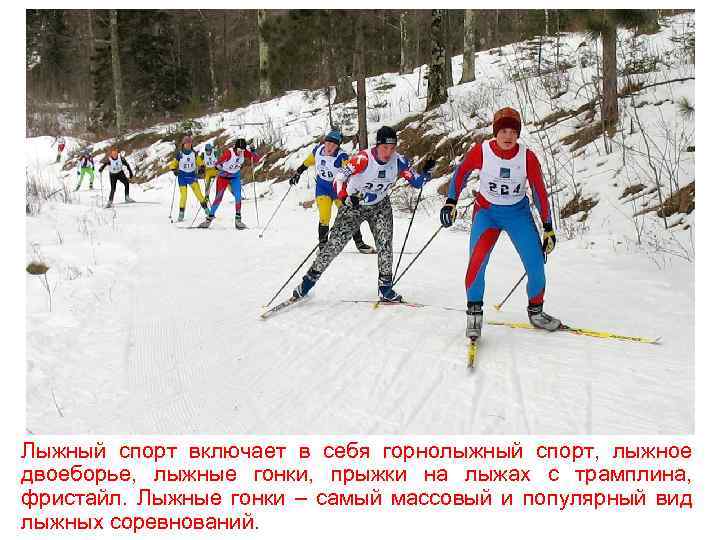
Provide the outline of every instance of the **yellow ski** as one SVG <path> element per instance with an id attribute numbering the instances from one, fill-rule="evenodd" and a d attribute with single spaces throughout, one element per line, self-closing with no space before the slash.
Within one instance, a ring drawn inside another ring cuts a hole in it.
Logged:
<path id="1" fill-rule="evenodd" d="M 470 338 L 468 350 L 468 360 L 467 367 L 470 369 L 474 369 L 475 362 L 477 349 L 477 338 Z"/>
<path id="2" fill-rule="evenodd" d="M 604 331 L 600 331 L 588 329 L 571 327 L 563 324 L 558 330 L 584 336 L 605 339 L 611 339 L 635 342 L 649 344 L 660 344 L 662 337 L 650 338 L 634 336 L 627 336 Z M 513 328 L 536 330 L 540 330 L 529 323 L 523 322 L 489 321 L 485 323 L 492 325 L 505 326 Z"/>

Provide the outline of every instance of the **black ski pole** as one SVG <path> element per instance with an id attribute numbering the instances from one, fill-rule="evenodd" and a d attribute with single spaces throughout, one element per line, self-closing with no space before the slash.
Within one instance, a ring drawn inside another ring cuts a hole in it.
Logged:
<path id="1" fill-rule="evenodd" d="M 312 250 L 305 258 L 295 270 L 292 274 L 271 299 L 262 307 L 268 307 L 277 297 L 307 261 L 319 247 L 319 243 L 314 246 Z"/>
<path id="2" fill-rule="evenodd" d="M 177 178 L 174 178 L 173 183 L 174 181 L 173 187 L 173 191 L 172 195 L 170 208 L 169 212 L 169 216 L 168 216 L 171 223 L 174 223 L 172 216 L 172 210 L 174 203 L 174 198 L 176 189 L 178 182 Z"/>
<path id="3" fill-rule="evenodd" d="M 527 272 L 526 271 L 506 296 L 499 304 L 494 304 L 494 308 L 499 311 L 507 300 L 508 300 L 513 293 L 525 278 L 527 276 Z"/>
<path id="4" fill-rule="evenodd" d="M 412 260 L 405 268 L 402 273 L 393 280 L 392 284 L 393 288 L 397 283 L 408 270 L 420 256 L 438 234 L 444 227 L 442 224 L 433 234 Z M 468 209 L 474 205 L 474 202 L 473 202 L 464 207 L 463 212 L 460 218 L 464 217 L 464 216 Z"/>
<path id="5" fill-rule="evenodd" d="M 425 184 L 423 184 L 420 189 L 416 203 L 413 210 L 409 224 L 402 246 L 401 251 L 399 255 L 397 264 L 395 269 L 394 276 L 396 276 L 401 262 L 409 235 L 414 219 L 416 212 L 420 202 Z M 395 281 L 393 277 L 393 282 Z"/>
<path id="6" fill-rule="evenodd" d="M 206 188 L 206 194 L 205 201 L 208 207 L 210 202 L 209 197 L 210 189 L 212 186 L 214 179 L 215 181 L 216 176 L 212 176 L 214 177 L 211 177 L 210 181 Z M 190 227 L 191 229 L 194 225 L 201 209 L 203 209 L 201 205 L 196 212 L 196 213 L 191 223 Z"/>
<path id="7" fill-rule="evenodd" d="M 405 268 L 401 274 L 394 279 L 392 283 L 393 288 L 397 283 L 408 270 L 420 256 L 432 241 L 444 227 L 441 225 L 433 234 L 430 238 L 411 261 Z"/>
<path id="8" fill-rule="evenodd" d="M 277 206 L 267 223 L 263 229 L 259 236 L 261 239 L 263 237 L 264 233 L 275 216 L 283 202 L 289 193 L 293 185 L 289 185 L 288 189 Z"/>

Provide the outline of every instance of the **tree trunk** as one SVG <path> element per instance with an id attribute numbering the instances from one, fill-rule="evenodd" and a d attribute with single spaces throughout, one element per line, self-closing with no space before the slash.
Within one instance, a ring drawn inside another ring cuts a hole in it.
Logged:
<path id="1" fill-rule="evenodd" d="M 92 81 L 94 65 L 93 59 L 95 50 L 95 38 L 93 20 L 93 10 L 88 9 L 87 12 L 88 36 L 89 41 L 88 48 L 88 62 L 87 69 L 88 93 L 88 101 L 87 105 L 88 109 L 88 115 L 92 112 L 94 105 Z"/>
<path id="2" fill-rule="evenodd" d="M 205 23 L 207 28 L 207 34 L 209 66 L 208 64 L 210 79 L 210 108 L 213 109 L 217 106 L 219 93 L 215 69 L 215 64 L 214 43 L 211 20 L 204 14 L 202 10 L 197 10 Z"/>
<path id="3" fill-rule="evenodd" d="M 116 127 L 118 131 L 122 130 L 126 124 L 125 112 L 123 106 L 123 85 L 120 61 L 119 44 L 117 22 L 117 10 L 110 10 L 111 55 L 113 79 L 113 87 L 115 99 L 115 109 Z"/>
<path id="4" fill-rule="evenodd" d="M 453 86 L 452 63 L 452 53 L 450 43 L 450 31 L 449 26 L 450 10 L 443 10 L 443 31 L 444 53 L 445 86 L 448 88 Z"/>
<path id="5" fill-rule="evenodd" d="M 267 99 L 271 97 L 271 88 L 269 74 L 269 48 L 264 36 L 263 35 L 263 31 L 266 18 L 266 14 L 265 10 L 258 10 L 257 16 L 258 24 L 259 59 L 259 97 L 262 99 Z"/>
<path id="6" fill-rule="evenodd" d="M 407 15 L 407 10 L 403 10 L 400 14 L 400 74 L 407 74 L 412 72 L 413 68 L 410 59 L 410 53 L 411 43 L 409 37 Z"/>
<path id="7" fill-rule="evenodd" d="M 617 86 L 617 62 L 616 51 L 617 27 L 613 21 L 607 21 L 605 28 L 602 33 L 603 61 L 603 91 L 601 113 L 601 118 L 605 132 L 611 137 L 615 134 L 615 127 L 619 116 Z"/>
<path id="8" fill-rule="evenodd" d="M 229 71 L 230 62 L 228 52 L 227 22 L 228 16 L 227 10 L 224 10 L 223 15 L 223 65 L 225 68 L 223 71 L 223 93 L 224 99 L 228 99 L 230 88 L 230 75 Z"/>
<path id="9" fill-rule="evenodd" d="M 422 67 L 423 63 L 420 54 L 420 29 L 421 17 L 420 12 L 416 10 L 415 13 L 415 64 L 421 69 L 418 71 L 422 72 Z"/>
<path id="10" fill-rule="evenodd" d="M 357 82 L 357 103 L 358 125 L 358 141 L 360 149 L 368 149 L 367 115 L 366 110 L 365 61 L 364 43 L 365 39 L 365 23 L 362 15 L 356 16 L 355 25 L 356 34 L 355 39 L 356 64 Z"/>
<path id="11" fill-rule="evenodd" d="M 474 11 L 466 8 L 464 16 L 464 29 L 463 52 L 463 68 L 462 77 L 459 83 L 465 83 L 475 81 L 475 44 L 474 21 Z"/>
<path id="12" fill-rule="evenodd" d="M 443 10 L 432 10 L 432 19 L 430 36 L 431 42 L 431 58 L 428 75 L 428 92 L 426 110 L 430 110 L 447 101 L 447 91 L 445 73 L 445 53 L 443 35 Z"/>

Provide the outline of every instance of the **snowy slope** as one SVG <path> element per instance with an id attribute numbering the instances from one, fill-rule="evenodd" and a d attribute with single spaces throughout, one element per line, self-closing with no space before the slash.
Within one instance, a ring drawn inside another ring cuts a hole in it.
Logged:
<path id="1" fill-rule="evenodd" d="M 357 254 L 351 245 L 338 257 L 305 303 L 264 322 L 258 319 L 262 307 L 315 244 L 317 211 L 299 206 L 313 194 L 305 181 L 292 190 L 262 240 L 256 227 L 240 233 L 232 227 L 232 198 L 227 196 L 211 231 L 184 230 L 167 219 L 173 192 L 173 176 L 166 173 L 141 186 L 132 185 L 132 197 L 144 203 L 101 210 L 98 189 L 73 194 L 73 203 L 47 202 L 37 216 L 27 218 L 28 258 L 46 261 L 53 309 L 39 277 L 27 275 L 28 329 L 27 428 L 34 433 L 669 433 L 693 432 L 693 263 L 661 249 L 633 243 L 634 225 L 618 196 L 625 186 L 610 183 L 623 158 L 590 145 L 572 161 L 578 183 L 599 201 L 573 234 L 564 235 L 549 261 L 546 309 L 571 325 L 652 337 L 663 335 L 663 345 L 655 346 L 485 326 L 476 372 L 470 374 L 465 367 L 464 286 L 468 236 L 462 227 L 442 231 L 397 287 L 406 298 L 435 307 L 373 307 L 342 300 L 375 298 L 376 257 Z M 219 129 L 267 139 L 288 150 L 287 167 L 296 166 L 327 125 L 325 97 L 298 91 L 264 104 L 200 119 L 208 133 Z M 424 105 L 414 92 L 418 73 L 402 77 L 392 74 L 369 80 L 371 88 L 394 83 L 372 129 L 416 114 Z M 487 273 L 486 304 L 498 302 L 522 274 L 522 266 L 507 237 L 501 236 Z M 27 169 L 49 184 L 74 186 L 74 173 L 61 171 L 48 137 L 26 140 Z M 431 195 L 418 212 L 407 249 L 416 252 L 438 227 L 437 213 L 443 198 L 432 195 L 443 178 L 424 191 Z M 289 186 L 269 180 L 257 184 L 259 220 L 263 226 Z M 499 313 L 486 312 L 489 319 L 523 321 L 526 298 L 521 287 Z M 646 229 L 682 244 L 692 244 L 693 227 L 666 232 L 658 218 L 647 217 Z M 659 111 L 679 122 L 674 103 L 638 108 L 656 142 L 662 139 L 649 128 Z M 472 83 L 453 88 L 449 108 L 469 104 L 480 86 Z M 502 78 L 494 53 L 478 53 L 478 75 Z M 133 164 L 167 155 L 173 144 L 162 142 L 129 157 Z M 246 186 L 243 217 L 250 226 L 256 225 L 252 186 Z M 410 217 L 396 210 L 395 241 L 398 252 Z M 646 41 L 657 49 L 674 30 L 667 28 Z M 692 158 L 684 155 L 683 183 L 693 178 Z M 463 128 L 438 119 L 448 134 Z M 193 216 L 198 207 L 190 195 L 188 213 Z M 554 129 L 571 131 L 572 119 Z M 691 80 L 681 90 L 693 97 Z M 579 36 L 566 36 L 569 49 Z M 264 123 L 260 126 L 232 127 L 242 123 Z M 694 224 L 690 213 L 683 224 Z"/>

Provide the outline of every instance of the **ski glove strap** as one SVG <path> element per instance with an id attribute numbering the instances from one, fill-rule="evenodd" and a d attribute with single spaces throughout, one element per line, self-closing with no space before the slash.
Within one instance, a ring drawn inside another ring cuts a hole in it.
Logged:
<path id="1" fill-rule="evenodd" d="M 440 212 L 440 220 L 443 227 L 450 227 L 453 223 L 456 218 L 457 212 L 456 207 L 457 201 L 454 199 L 448 198 L 445 204 L 442 208 Z"/>
<path id="2" fill-rule="evenodd" d="M 543 251 L 546 257 L 553 251 L 556 245 L 557 241 L 556 237 L 555 232 L 551 223 L 546 223 L 543 225 L 544 231 L 542 248 L 543 246 Z"/>

